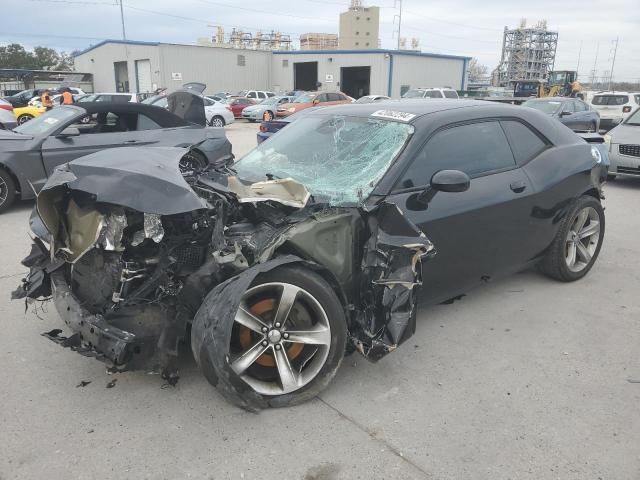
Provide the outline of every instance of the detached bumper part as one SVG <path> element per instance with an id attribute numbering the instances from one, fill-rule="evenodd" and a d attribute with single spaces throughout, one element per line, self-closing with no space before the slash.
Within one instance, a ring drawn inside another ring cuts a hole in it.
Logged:
<path id="1" fill-rule="evenodd" d="M 85 356 L 94 357 L 116 368 L 125 366 L 135 353 L 140 351 L 142 346 L 135 335 L 117 328 L 109 324 L 99 315 L 94 315 L 87 311 L 74 296 L 61 272 L 54 272 L 51 276 L 52 292 L 55 306 L 60 316 L 73 333 L 70 337 L 61 337 L 58 329 L 42 335 L 63 346 L 67 347 Z"/>

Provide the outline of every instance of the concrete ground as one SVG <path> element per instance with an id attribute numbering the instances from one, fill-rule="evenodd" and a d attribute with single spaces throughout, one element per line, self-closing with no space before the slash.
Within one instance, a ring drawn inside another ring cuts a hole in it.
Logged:
<path id="1" fill-rule="evenodd" d="M 108 376 L 100 363 L 63 349 L 38 335 L 62 324 L 51 304 L 40 305 L 37 317 L 20 302 L 9 302 L 9 295 L 26 271 L 18 262 L 28 252 L 27 221 L 32 202 L 24 202 L 0 217 L 0 273 L 2 334 L 0 338 L 0 479 L 273 479 L 580 479 L 637 480 L 640 476 L 640 244 L 640 180 L 619 180 L 606 186 L 607 230 L 601 256 L 591 273 L 579 283 L 561 284 L 529 271 L 475 290 L 454 304 L 434 306 L 420 311 L 416 336 L 377 364 L 371 364 L 356 354 L 346 359 L 332 384 L 318 398 L 302 406 L 250 414 L 231 406 L 206 382 L 186 350 L 182 359 L 181 378 L 176 388 L 163 388 L 160 377 L 137 372 Z M 255 144 L 256 125 L 237 123 L 227 128 L 236 153 L 244 153 Z M 104 388 L 117 377 L 115 388 Z"/>

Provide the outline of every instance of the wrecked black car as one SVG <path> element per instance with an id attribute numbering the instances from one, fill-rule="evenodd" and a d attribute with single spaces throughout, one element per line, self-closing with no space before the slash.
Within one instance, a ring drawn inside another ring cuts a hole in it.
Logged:
<path id="1" fill-rule="evenodd" d="M 114 371 L 136 370 L 157 371 L 170 381 L 178 379 L 175 364 L 180 343 L 190 341 L 192 353 L 207 379 L 230 400 L 248 410 L 295 404 L 312 398 L 330 382 L 346 351 L 356 351 L 374 362 L 395 349 L 415 333 L 417 302 L 441 302 L 460 294 L 479 283 L 537 264 L 549 275 L 564 282 L 580 279 L 593 267 L 605 235 L 600 186 L 607 173 L 600 153 L 564 126 L 535 111 L 487 102 L 429 101 L 331 107 L 300 119 L 234 164 L 220 163 L 185 176 L 177 168 L 185 150 L 173 148 L 119 148 L 93 154 L 57 168 L 40 193 L 31 227 L 36 234 L 30 255 L 23 262 L 31 272 L 12 296 L 28 300 L 52 299 L 70 334 L 57 329 L 44 335 L 65 347 L 103 361 Z"/>

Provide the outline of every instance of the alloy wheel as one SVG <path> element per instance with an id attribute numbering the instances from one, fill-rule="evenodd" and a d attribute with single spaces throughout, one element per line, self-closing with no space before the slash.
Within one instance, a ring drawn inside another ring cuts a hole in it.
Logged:
<path id="1" fill-rule="evenodd" d="M 0 205 L 3 205 L 7 199 L 8 191 L 7 185 L 3 178 L 1 176 L 0 178 Z"/>
<path id="2" fill-rule="evenodd" d="M 567 236 L 565 246 L 565 260 L 568 267 L 572 272 L 579 272 L 586 268 L 590 263 L 597 249 L 600 239 L 600 218 L 597 211 L 592 207 L 586 207 L 578 212 L 572 223 Z"/>
<path id="3" fill-rule="evenodd" d="M 31 116 L 26 114 L 25 115 L 21 115 L 17 120 L 18 125 L 22 125 L 34 117 Z"/>
<path id="4" fill-rule="evenodd" d="M 327 315 L 319 302 L 305 289 L 289 283 L 272 282 L 259 285 L 250 289 L 244 294 L 239 308 L 236 314 L 232 334 L 229 363 L 232 369 L 259 394 L 275 396 L 287 394 L 300 389 L 311 382 L 320 372 L 327 360 L 332 339 L 331 329 Z"/>
<path id="5" fill-rule="evenodd" d="M 223 127 L 224 125 L 224 123 L 222 119 L 218 117 L 214 117 L 211 121 L 211 126 L 214 127 Z"/>

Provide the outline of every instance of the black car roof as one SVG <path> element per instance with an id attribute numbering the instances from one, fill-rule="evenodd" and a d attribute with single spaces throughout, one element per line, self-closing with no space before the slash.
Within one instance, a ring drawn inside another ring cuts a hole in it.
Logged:
<path id="1" fill-rule="evenodd" d="M 174 114 L 161 107 L 146 104 L 130 102 L 81 102 L 70 106 L 83 109 L 90 114 L 105 112 L 122 113 L 138 113 L 143 114 L 160 125 L 162 128 L 166 128 L 186 126 L 191 124 Z"/>
<path id="2" fill-rule="evenodd" d="M 498 109 L 509 113 L 514 108 L 521 108 L 516 106 L 476 100 L 446 99 L 416 99 L 406 100 L 385 100 L 380 102 L 364 104 L 345 104 L 333 106 L 323 107 L 322 113 L 336 115 L 358 115 L 367 116 L 384 109 L 385 110 L 412 114 L 416 116 L 408 123 L 411 123 L 420 117 L 438 112 L 464 108 L 483 108 L 494 112 Z"/>

